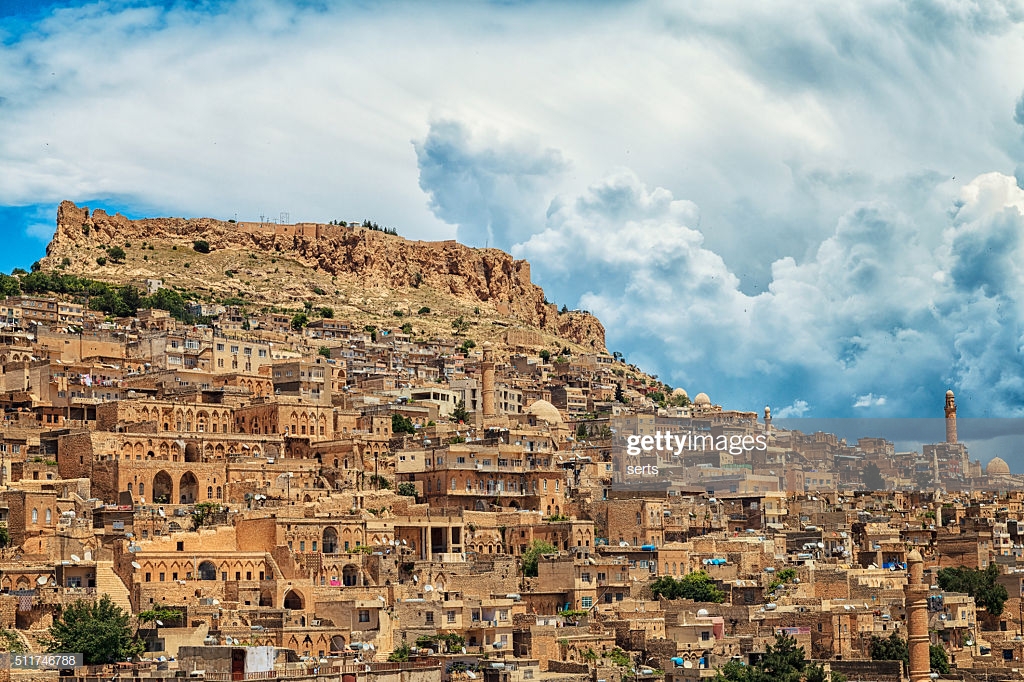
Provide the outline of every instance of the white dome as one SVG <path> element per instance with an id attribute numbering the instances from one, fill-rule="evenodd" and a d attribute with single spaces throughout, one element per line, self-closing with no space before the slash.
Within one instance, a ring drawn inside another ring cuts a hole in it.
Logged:
<path id="1" fill-rule="evenodd" d="M 526 409 L 525 413 L 536 417 L 550 424 L 562 424 L 563 420 L 557 408 L 549 402 L 544 400 L 537 400 Z"/>

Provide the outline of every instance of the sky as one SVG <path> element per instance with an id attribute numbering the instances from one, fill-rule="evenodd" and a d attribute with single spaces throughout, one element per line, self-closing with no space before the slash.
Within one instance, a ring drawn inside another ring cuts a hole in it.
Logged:
<path id="1" fill-rule="evenodd" d="M 286 2 L 282 0 L 59 3 L 3 0 L 0 4 L 0 222 L 8 248 L 0 250 L 0 270 L 27 267 L 44 253 L 61 199 L 137 217 L 167 215 L 302 221 L 371 219 L 411 237 L 502 248 L 529 262 L 551 301 L 594 312 L 606 325 L 608 347 L 692 396 L 702 391 L 727 408 L 759 410 L 768 404 L 779 418 L 940 418 L 946 388 L 956 391 L 961 416 L 981 419 L 1024 416 L 1024 3 L 992 0 L 867 0 L 858 3 L 750 2 Z"/>

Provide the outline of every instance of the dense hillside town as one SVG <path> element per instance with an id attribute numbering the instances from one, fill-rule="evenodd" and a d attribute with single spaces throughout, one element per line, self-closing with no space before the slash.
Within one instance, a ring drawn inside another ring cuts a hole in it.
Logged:
<path id="1" fill-rule="evenodd" d="M 87 651 L 73 675 L 98 679 L 188 677 L 216 680 L 323 677 L 345 680 L 658 680 L 743 679 L 796 645 L 797 668 L 832 680 L 973 679 L 1014 679 L 1023 659 L 1024 491 L 1004 461 L 974 462 L 957 436 L 955 395 L 936 396 L 947 429 L 920 452 L 897 452 L 892 442 L 868 436 L 851 443 L 829 433 L 804 433 L 773 427 L 771 412 L 734 411 L 658 382 L 584 334 L 546 349 L 539 331 L 504 329 L 486 341 L 459 315 L 445 334 L 423 332 L 416 314 L 369 326 L 311 301 L 292 311 L 248 301 L 192 298 L 154 276 L 128 276 L 118 285 L 71 276 L 56 265 L 57 249 L 44 264 L 0 281 L 8 296 L 0 304 L 0 515 L 5 525 L 0 571 L 0 633 L 11 652 L 68 652 L 57 636 L 83 602 L 123 611 L 137 650 Z M 186 231 L 182 249 L 203 250 Z M 558 332 L 557 316 L 534 321 Z"/>

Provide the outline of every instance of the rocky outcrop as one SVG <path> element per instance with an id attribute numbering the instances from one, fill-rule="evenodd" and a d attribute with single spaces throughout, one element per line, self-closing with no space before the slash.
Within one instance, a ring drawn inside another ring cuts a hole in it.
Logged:
<path id="1" fill-rule="evenodd" d="M 339 277 L 357 277 L 360 287 L 395 289 L 424 286 L 465 301 L 485 302 L 499 312 L 525 324 L 596 350 L 605 350 L 603 325 L 587 312 L 560 313 L 555 305 L 547 302 L 543 290 L 531 282 L 529 263 L 496 249 L 476 249 L 451 241 L 434 242 L 414 241 L 366 228 L 304 223 L 293 225 L 226 222 L 208 218 L 156 218 L 131 220 L 120 214 L 110 215 L 99 209 L 92 211 L 65 200 L 58 208 L 56 233 L 47 248 L 46 265 L 54 266 L 65 258 L 86 265 L 95 255 L 96 245 L 147 240 L 161 240 L 190 247 L 198 238 L 207 241 L 212 249 L 233 249 L 285 254 L 304 265 Z"/>

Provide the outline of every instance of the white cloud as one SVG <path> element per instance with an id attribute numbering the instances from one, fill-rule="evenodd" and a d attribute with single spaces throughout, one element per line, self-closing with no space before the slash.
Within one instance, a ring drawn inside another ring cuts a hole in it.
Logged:
<path id="1" fill-rule="evenodd" d="M 807 401 L 797 399 L 793 404 L 780 408 L 772 417 L 779 418 L 799 418 L 804 416 L 811 409 Z"/>
<path id="2" fill-rule="evenodd" d="M 857 397 L 853 405 L 854 408 L 858 408 L 882 406 L 886 404 L 887 400 L 886 396 L 876 396 L 872 393 L 868 393 Z"/>
<path id="3" fill-rule="evenodd" d="M 373 219 L 415 238 L 460 238 L 510 247 L 534 261 L 534 276 L 555 300 L 584 306 L 603 317 L 613 347 L 649 364 L 664 378 L 737 406 L 804 401 L 818 413 L 849 413 L 851 396 L 886 396 L 886 403 L 857 408 L 877 414 L 922 413 L 952 384 L 963 388 L 994 414 L 1017 413 L 1024 401 L 1021 383 L 1019 191 L 1009 174 L 1024 158 L 1019 99 L 1024 73 L 1005 66 L 1024 61 L 1020 8 L 1015 2 L 878 2 L 838 6 L 785 1 L 755 7 L 734 2 L 480 5 L 403 3 L 373 7 L 328 4 L 325 10 L 268 0 L 160 7 L 103 2 L 60 11 L 26 31 L 11 20 L 0 23 L 1 197 L 13 206 L 101 198 L 151 213 L 249 218 L 289 211 L 293 220 Z"/>

